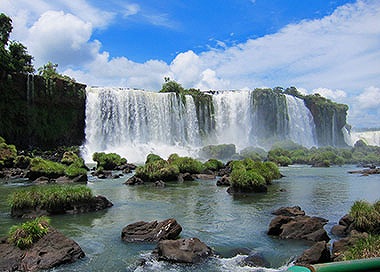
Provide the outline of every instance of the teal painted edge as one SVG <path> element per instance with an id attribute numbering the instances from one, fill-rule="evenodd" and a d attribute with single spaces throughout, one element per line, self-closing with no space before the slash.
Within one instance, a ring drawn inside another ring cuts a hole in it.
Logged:
<path id="1" fill-rule="evenodd" d="M 293 266 L 289 268 L 288 267 L 287 271 L 298 272 L 308 272 L 312 271 L 308 268 L 304 266 Z"/>

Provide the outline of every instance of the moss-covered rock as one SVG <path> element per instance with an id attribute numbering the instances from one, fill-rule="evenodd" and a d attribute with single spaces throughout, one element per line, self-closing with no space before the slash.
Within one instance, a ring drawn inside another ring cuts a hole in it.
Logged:
<path id="1" fill-rule="evenodd" d="M 180 172 L 178 167 L 179 166 L 170 164 L 168 161 L 161 159 L 163 160 L 155 160 L 144 165 L 145 166 L 140 166 L 136 168 L 135 175 L 138 179 L 139 178 L 145 182 L 154 182 L 160 180 L 165 181 L 163 182 L 169 181 L 173 181 L 177 180 L 178 175 Z"/>
<path id="2" fill-rule="evenodd" d="M 93 160 L 98 163 L 97 164 L 97 169 L 108 170 L 114 170 L 118 168 L 120 166 L 127 163 L 127 160 L 119 155 L 115 153 L 114 153 L 95 152 L 93 155 Z"/>
<path id="3" fill-rule="evenodd" d="M 57 178 L 65 175 L 65 172 L 66 168 L 63 164 L 47 160 L 38 157 L 36 158 L 31 159 L 29 173 L 28 171 L 27 177 L 32 180 L 34 180 L 38 178 L 39 177 L 44 176 L 51 179 Z"/>
<path id="4" fill-rule="evenodd" d="M 206 170 L 215 171 L 213 172 L 218 171 L 223 168 L 225 167 L 224 163 L 219 160 L 215 159 L 210 159 L 205 162 L 204 161 L 204 166 Z"/>
<path id="5" fill-rule="evenodd" d="M 22 155 L 18 155 L 14 160 L 14 167 L 23 169 L 27 169 L 30 165 L 31 161 L 31 158 L 28 156 Z"/>
<path id="6" fill-rule="evenodd" d="M 17 155 L 17 151 L 15 146 L 6 144 L 4 139 L 0 137 L 0 169 L 1 169 L 5 167 L 13 167 L 14 161 Z"/>
<path id="7" fill-rule="evenodd" d="M 200 156 L 204 158 L 213 158 L 221 160 L 227 160 L 232 158 L 236 153 L 236 146 L 233 144 L 221 144 L 219 145 L 212 145 L 204 146 L 200 151 Z"/>
<path id="8" fill-rule="evenodd" d="M 180 173 L 184 173 L 197 174 L 201 173 L 205 168 L 202 163 L 202 162 L 199 161 L 190 157 L 177 157 L 177 158 L 170 160 L 170 164 L 178 167 Z"/>

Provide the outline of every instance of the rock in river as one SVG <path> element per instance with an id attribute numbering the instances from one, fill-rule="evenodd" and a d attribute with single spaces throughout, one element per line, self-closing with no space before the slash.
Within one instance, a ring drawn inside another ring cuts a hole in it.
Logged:
<path id="1" fill-rule="evenodd" d="M 141 221 L 130 224 L 123 228 L 121 235 L 122 240 L 126 242 L 157 242 L 161 240 L 170 239 L 176 239 L 182 231 L 182 227 L 177 222 L 175 219 L 171 218 L 160 222 L 156 221 L 148 222 Z"/>

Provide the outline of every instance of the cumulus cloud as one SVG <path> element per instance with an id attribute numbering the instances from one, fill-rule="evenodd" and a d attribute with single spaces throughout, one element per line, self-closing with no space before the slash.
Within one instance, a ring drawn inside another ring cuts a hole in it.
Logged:
<path id="1" fill-rule="evenodd" d="M 52 61 L 61 65 L 64 66 L 74 63 L 78 65 L 83 64 L 93 59 L 93 53 L 96 54 L 99 49 L 99 43 L 95 42 L 89 42 L 92 32 L 92 27 L 91 23 L 82 21 L 77 17 L 71 14 L 66 14 L 62 11 L 47 11 L 35 22 L 29 30 L 26 42 L 28 44 L 28 48 L 32 55 L 35 57 L 37 66 L 40 66 L 48 61 Z"/>
<path id="2" fill-rule="evenodd" d="M 380 108 L 380 88 L 371 86 L 367 88 L 357 97 L 358 101 L 358 108 L 363 109 L 376 109 Z"/>
<path id="3" fill-rule="evenodd" d="M 317 93 L 327 98 L 329 98 L 335 100 L 340 100 L 343 98 L 347 97 L 347 95 L 345 91 L 341 90 L 333 90 L 326 88 L 317 88 L 312 91 L 312 93 Z"/>

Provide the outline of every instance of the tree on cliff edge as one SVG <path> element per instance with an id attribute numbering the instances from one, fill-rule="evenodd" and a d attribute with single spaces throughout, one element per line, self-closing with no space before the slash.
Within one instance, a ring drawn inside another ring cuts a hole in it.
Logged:
<path id="1" fill-rule="evenodd" d="M 22 44 L 18 42 L 14 41 L 9 41 L 10 34 L 13 28 L 12 24 L 12 20 L 8 16 L 1 12 L 0 17 L 0 69 L 7 72 L 28 73 L 34 73 L 34 68 L 32 64 L 33 57 L 28 54 L 26 47 Z"/>

